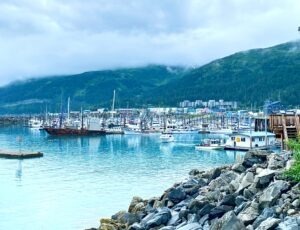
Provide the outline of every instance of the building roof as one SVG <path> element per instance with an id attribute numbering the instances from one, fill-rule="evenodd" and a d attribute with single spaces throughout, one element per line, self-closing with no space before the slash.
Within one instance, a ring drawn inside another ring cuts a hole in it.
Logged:
<path id="1" fill-rule="evenodd" d="M 270 132 L 267 132 L 267 133 L 263 131 L 251 131 L 253 132 L 248 131 L 247 132 L 243 132 L 235 133 L 229 136 L 235 136 L 237 135 L 251 137 L 265 137 L 267 135 L 268 137 L 273 136 L 275 136 L 275 134 Z"/>

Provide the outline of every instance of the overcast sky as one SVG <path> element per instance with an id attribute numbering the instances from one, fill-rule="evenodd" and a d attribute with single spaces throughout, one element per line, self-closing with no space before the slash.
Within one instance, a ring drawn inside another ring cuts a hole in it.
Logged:
<path id="1" fill-rule="evenodd" d="M 300 38 L 297 28 L 300 24 L 300 0 L 294 0 L 83 0 L 6 0 L 0 2 L 0 86 L 14 80 L 47 75 L 70 74 L 93 70 L 154 64 L 180 65 L 199 66 L 218 58 L 243 50 L 260 47 L 266 47 Z"/>

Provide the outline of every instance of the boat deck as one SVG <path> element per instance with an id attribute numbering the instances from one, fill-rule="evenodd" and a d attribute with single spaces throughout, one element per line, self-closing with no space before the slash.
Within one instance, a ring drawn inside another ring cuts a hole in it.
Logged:
<path id="1" fill-rule="evenodd" d="M 224 146 L 224 150 L 233 150 L 242 151 L 257 150 L 267 150 L 271 147 L 255 147 L 251 148 L 247 147 L 238 147 L 228 146 Z"/>
<path id="2" fill-rule="evenodd" d="M 0 150 L 0 158 L 15 159 L 23 159 L 36 158 L 43 157 L 43 153 L 39 152 L 21 152 L 9 150 Z"/>

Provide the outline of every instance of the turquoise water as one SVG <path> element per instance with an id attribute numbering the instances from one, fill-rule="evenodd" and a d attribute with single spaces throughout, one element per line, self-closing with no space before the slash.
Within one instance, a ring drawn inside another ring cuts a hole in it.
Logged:
<path id="1" fill-rule="evenodd" d="M 138 195 L 144 198 L 148 198 L 161 195 L 165 189 L 187 177 L 190 170 L 194 168 L 207 169 L 215 166 L 233 163 L 243 152 L 223 151 L 202 152 L 194 150 L 194 145 L 200 141 L 201 135 L 186 136 L 177 136 L 174 143 L 159 143 L 159 135 L 147 135 L 143 136 L 129 135 L 121 135 L 97 137 L 82 137 L 56 138 L 50 137 L 42 131 L 15 127 L 0 127 L 0 149 L 13 149 L 17 151 L 40 151 L 44 153 L 44 158 L 21 160 L 0 159 L 0 229 L 12 229 L 19 228 L 24 230 L 41 229 L 61 229 L 65 230 L 72 229 L 82 229 L 92 227 L 98 227 L 100 217 L 108 217 L 120 210 L 127 209 L 132 197 Z"/>

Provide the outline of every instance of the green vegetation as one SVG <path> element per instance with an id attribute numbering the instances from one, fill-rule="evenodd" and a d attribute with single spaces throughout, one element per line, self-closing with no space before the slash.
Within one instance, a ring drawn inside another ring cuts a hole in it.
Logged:
<path id="1" fill-rule="evenodd" d="M 285 176 L 289 179 L 293 181 L 300 182 L 300 136 L 297 136 L 299 137 L 295 140 L 289 140 L 288 144 L 288 148 L 293 152 L 293 156 L 294 162 L 291 168 L 289 169 L 285 172 Z"/>
<path id="2" fill-rule="evenodd" d="M 4 87 L 0 88 L 0 113 L 15 113 L 44 112 L 47 104 L 49 111 L 53 111 L 60 112 L 61 98 L 63 99 L 63 103 L 66 107 L 67 96 L 71 98 L 71 108 L 74 110 L 79 110 L 81 106 L 85 109 L 93 109 L 101 107 L 110 107 L 112 103 L 113 91 L 115 89 L 117 94 L 116 103 L 116 107 L 125 107 L 144 106 L 144 93 L 150 91 L 156 88 L 168 84 L 169 82 L 182 77 L 187 70 L 180 67 L 152 66 L 113 70 L 88 72 L 76 75 L 51 77 L 33 79 L 26 81 L 16 82 Z M 154 94 L 151 98 L 155 98 Z"/>
<path id="3" fill-rule="evenodd" d="M 27 81 L 13 83 L 0 89 L 0 113 L 43 112 L 47 104 L 50 111 L 59 111 L 62 97 L 66 103 L 67 97 L 71 96 L 72 108 L 77 110 L 82 106 L 86 109 L 92 109 L 102 107 L 109 107 L 111 103 L 113 90 L 117 91 L 116 107 L 143 107 L 151 105 L 156 106 L 176 106 L 181 100 L 198 100 L 223 99 L 227 101 L 237 101 L 241 104 L 247 106 L 254 105 L 261 106 L 266 99 L 275 100 L 279 99 L 286 105 L 299 106 L 300 90 L 300 42 L 291 42 L 264 49 L 256 49 L 238 53 L 216 60 L 201 67 L 192 69 L 187 69 L 179 67 L 150 66 L 134 68 L 88 72 L 76 75 L 40 78 Z"/>
<path id="4" fill-rule="evenodd" d="M 300 91 L 300 42 L 292 42 L 264 49 L 258 49 L 237 53 L 221 59 L 219 59 L 201 67 L 193 70 L 188 73 L 182 78 L 175 81 L 162 88 L 157 89 L 155 95 L 159 96 L 161 100 L 168 97 L 168 102 L 172 104 L 187 98 L 191 100 L 200 99 L 204 100 L 215 99 L 223 99 L 227 101 L 238 101 L 245 105 L 250 106 L 251 104 L 262 105 L 266 99 L 275 100 L 280 100 L 287 105 L 299 105 Z M 159 95 L 158 92 L 164 92 Z"/>

